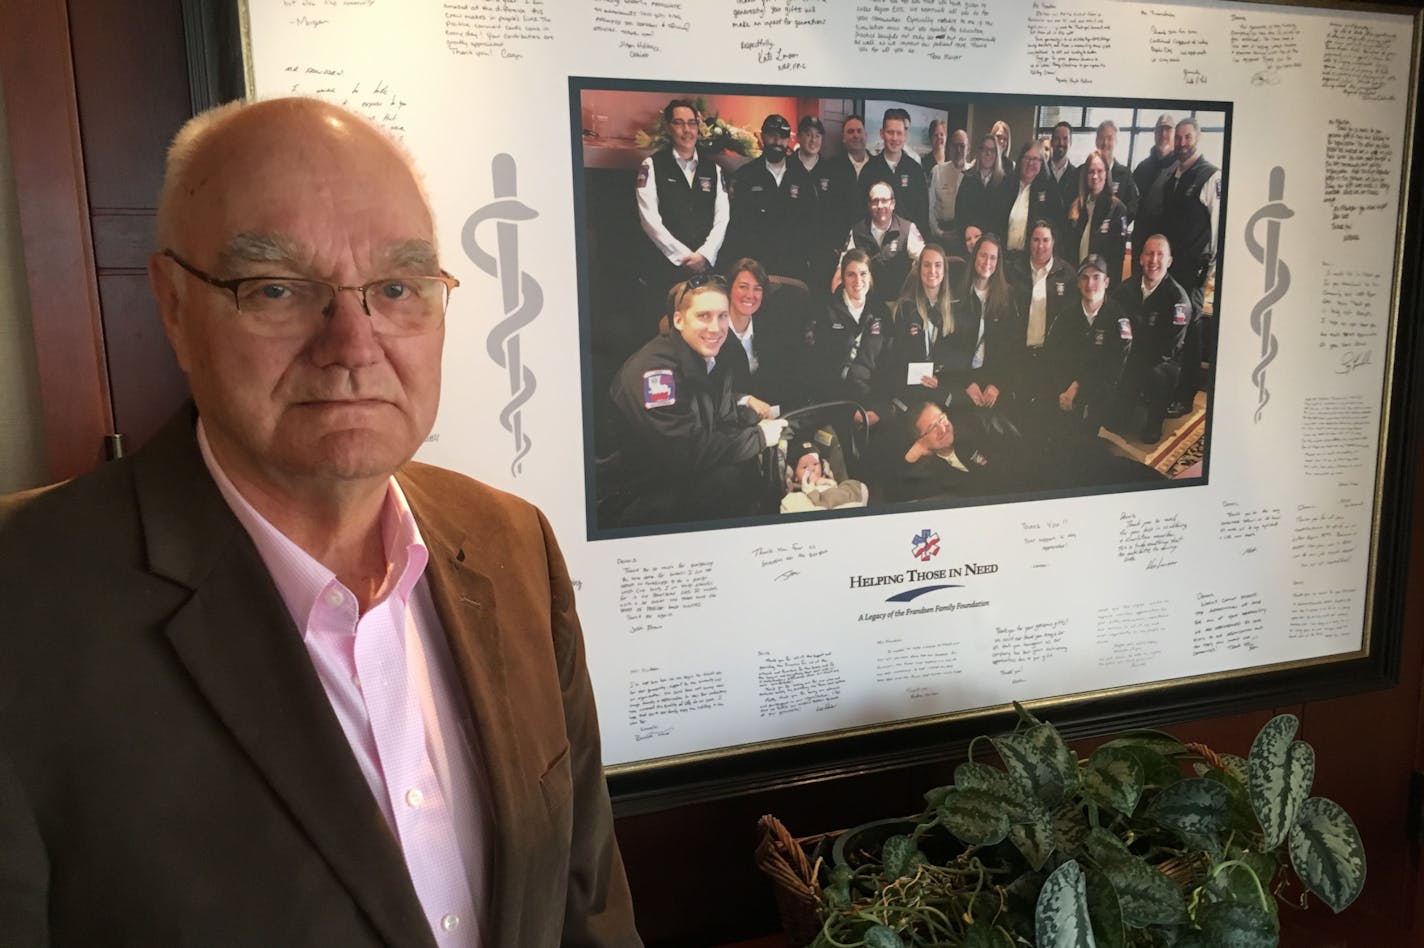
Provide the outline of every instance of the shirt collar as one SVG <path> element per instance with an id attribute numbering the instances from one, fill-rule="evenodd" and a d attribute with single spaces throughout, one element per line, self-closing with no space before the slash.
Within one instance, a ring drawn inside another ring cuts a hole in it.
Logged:
<path id="1" fill-rule="evenodd" d="M 334 573 L 309 554 L 274 526 L 238 491 L 213 455 L 200 417 L 196 426 L 197 440 L 203 461 L 227 504 L 252 539 L 288 610 L 299 630 L 306 631 L 310 614 L 318 597 L 337 580 Z M 387 573 L 375 601 L 394 595 L 405 604 L 428 563 L 428 551 L 421 537 L 411 509 L 395 478 L 388 480 L 380 517 Z"/>

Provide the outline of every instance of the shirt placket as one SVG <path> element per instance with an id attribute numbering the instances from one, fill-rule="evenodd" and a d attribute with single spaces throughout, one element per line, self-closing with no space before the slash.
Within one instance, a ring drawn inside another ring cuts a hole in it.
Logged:
<path id="1" fill-rule="evenodd" d="M 361 686 L 382 771 L 390 814 L 414 885 L 428 914 L 430 926 L 441 945 L 476 945 L 472 899 L 451 823 L 449 805 L 427 754 L 420 706 L 407 672 L 405 641 L 407 611 L 393 596 L 366 614 L 358 625 L 354 652 L 357 675 Z"/>

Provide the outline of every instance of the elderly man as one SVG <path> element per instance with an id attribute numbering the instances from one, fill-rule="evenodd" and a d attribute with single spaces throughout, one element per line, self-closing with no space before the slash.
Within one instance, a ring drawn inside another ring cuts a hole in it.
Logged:
<path id="1" fill-rule="evenodd" d="M 0 516 L 0 941 L 13 945 L 638 945 L 600 764 L 599 735 L 570 577 L 544 517 L 528 503 L 453 473 L 410 462 L 436 418 L 449 277 L 439 267 L 431 210 L 403 153 L 360 117 L 312 99 L 282 99 L 220 108 L 188 123 L 170 151 L 149 282 L 194 401 L 145 450 L 72 482 L 3 501 Z"/>
<path id="2" fill-rule="evenodd" d="M 690 274 L 706 272 L 716 265 L 729 219 L 728 191 L 719 166 L 710 156 L 698 150 L 700 120 L 691 101 L 678 99 L 669 102 L 663 112 L 670 139 L 669 145 L 643 160 L 637 175 L 636 196 L 640 225 L 650 241 L 644 248 L 645 322 L 636 338 L 645 338 L 651 333 L 661 315 L 661 303 L 669 287 Z"/>
<path id="3" fill-rule="evenodd" d="M 894 299 L 924 245 L 924 241 L 917 225 L 898 214 L 894 190 L 884 181 L 871 186 L 867 199 L 868 213 L 850 229 L 843 251 L 859 249 L 869 254 L 872 283 L 882 298 Z"/>
<path id="4" fill-rule="evenodd" d="M 959 187 L 966 173 L 965 165 L 968 149 L 968 134 L 962 129 L 957 129 L 950 135 L 946 148 L 946 160 L 933 166 L 929 172 L 929 227 L 932 237 L 947 246 L 956 245 L 960 239 L 961 227 L 958 222 L 956 208 Z"/>

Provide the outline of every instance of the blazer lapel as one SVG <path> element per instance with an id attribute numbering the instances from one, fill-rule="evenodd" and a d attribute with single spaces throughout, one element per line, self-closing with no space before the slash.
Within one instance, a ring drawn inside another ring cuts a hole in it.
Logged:
<path id="1" fill-rule="evenodd" d="M 453 498 L 425 491 L 416 465 L 410 465 L 397 475 L 429 552 L 427 571 L 432 599 L 443 626 L 458 675 L 464 686 L 472 723 L 472 739 L 482 781 L 487 818 L 488 924 L 487 940 L 496 945 L 513 944 L 518 932 L 523 858 L 518 841 L 526 837 L 528 814 L 525 808 L 530 767 L 510 691 L 506 630 L 502 628 L 493 580 L 476 564 L 490 565 L 473 544 L 481 541 L 467 536 L 459 523 L 479 521 L 478 512 L 460 518 L 448 514 Z"/>
<path id="2" fill-rule="evenodd" d="M 151 571 L 192 589 L 192 596 L 169 621 L 165 633 L 199 691 L 320 852 L 375 929 L 389 945 L 435 945 L 398 846 L 357 765 L 295 627 L 260 558 L 210 478 L 196 446 L 191 409 L 170 424 L 154 443 L 135 458 L 135 483 Z"/>

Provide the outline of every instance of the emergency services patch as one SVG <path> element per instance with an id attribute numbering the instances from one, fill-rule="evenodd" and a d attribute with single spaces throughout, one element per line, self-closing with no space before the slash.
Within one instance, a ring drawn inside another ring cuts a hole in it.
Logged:
<path id="1" fill-rule="evenodd" d="M 1120 335 L 1121 340 L 1130 342 L 1132 339 L 1132 332 L 1131 323 L 1129 318 L 1124 317 L 1118 320 Z"/>
<path id="2" fill-rule="evenodd" d="M 699 187 L 702 192 L 710 193 L 712 189 L 712 181 L 710 176 L 699 176 L 698 181 Z"/>
<path id="3" fill-rule="evenodd" d="M 789 186 L 789 196 L 792 200 L 798 198 L 799 194 L 799 185 L 794 183 Z"/>
<path id="4" fill-rule="evenodd" d="M 1037 193 L 1037 200 L 1041 203 L 1045 201 L 1046 197 L 1046 192 L 1041 191 Z"/>
<path id="5" fill-rule="evenodd" d="M 970 455 L 969 462 L 982 467 L 988 464 L 987 459 L 980 451 L 976 450 Z"/>
<path id="6" fill-rule="evenodd" d="M 876 336 L 880 335 L 882 331 L 880 318 L 876 317 L 869 322 L 867 329 L 868 333 Z"/>
<path id="7" fill-rule="evenodd" d="M 675 375 L 672 369 L 654 369 L 643 373 L 643 399 L 646 410 L 676 405 L 676 390 Z"/>
<path id="8" fill-rule="evenodd" d="M 646 163 L 640 165 L 638 173 L 636 187 L 640 189 L 646 185 L 649 179 L 650 173 L 650 164 Z"/>
<path id="9" fill-rule="evenodd" d="M 1104 343 L 1105 331 L 1103 330 L 1094 330 L 1094 345 L 1097 347 L 1102 347 Z"/>
<path id="10" fill-rule="evenodd" d="M 1187 325 L 1188 321 L 1188 304 L 1184 303 L 1178 303 L 1174 305 L 1173 325 L 1182 326 Z"/>
<path id="11" fill-rule="evenodd" d="M 818 189 L 823 192 L 828 192 L 829 188 L 829 178 L 823 177 L 818 179 Z"/>
<path id="12" fill-rule="evenodd" d="M 888 253 L 893 254 L 897 252 L 898 242 L 897 240 L 890 240 L 884 247 L 885 252 Z"/>
<path id="13" fill-rule="evenodd" d="M 921 326 L 919 322 L 912 322 L 907 326 L 907 331 L 910 336 L 917 336 L 921 334 Z"/>
<path id="14" fill-rule="evenodd" d="M 1109 229 L 1111 224 L 1111 219 L 1105 219 L 1100 226 L 1100 233 L 1105 235 L 1109 233 Z"/>
<path id="15" fill-rule="evenodd" d="M 1065 294 L 1065 283 L 1061 281 L 1057 281 L 1055 284 L 1055 289 L 1057 297 L 1063 297 Z"/>
<path id="16" fill-rule="evenodd" d="M 910 179 L 908 173 L 902 173 L 900 176 L 900 187 L 903 189 L 907 189 L 910 184 Z"/>

